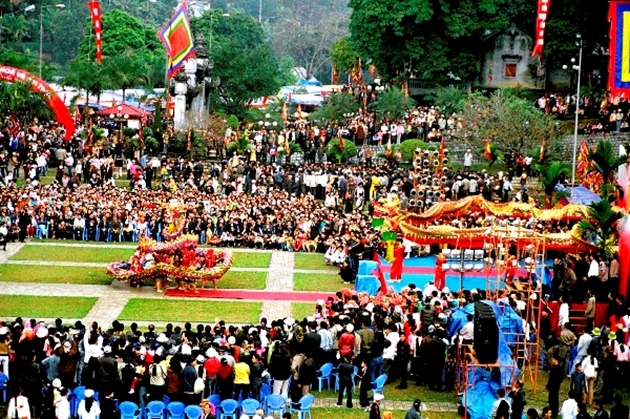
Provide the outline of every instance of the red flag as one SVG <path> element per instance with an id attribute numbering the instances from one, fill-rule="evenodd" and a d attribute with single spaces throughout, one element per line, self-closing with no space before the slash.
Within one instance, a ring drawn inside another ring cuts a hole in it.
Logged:
<path id="1" fill-rule="evenodd" d="M 442 136 L 440 146 L 439 153 L 440 155 L 444 155 L 446 148 L 446 146 L 444 136 Z"/>
<path id="2" fill-rule="evenodd" d="M 491 145 L 490 138 L 486 138 L 485 143 L 484 153 L 483 153 L 485 158 L 488 160 L 491 160 L 492 156 Z"/>
<path id="3" fill-rule="evenodd" d="M 577 164 L 576 169 L 577 169 L 577 173 L 580 178 L 584 177 L 588 171 L 588 156 L 589 152 L 587 140 L 585 138 L 581 143 L 580 147 Z"/>
<path id="4" fill-rule="evenodd" d="M 334 84 L 338 84 L 339 82 L 339 73 L 336 65 L 333 66 L 332 75 L 332 83 Z"/>
<path id="5" fill-rule="evenodd" d="M 299 102 L 297 106 L 298 119 L 300 119 L 300 121 L 303 117 L 301 105 Z"/>
<path id="6" fill-rule="evenodd" d="M 545 157 L 546 147 L 546 140 L 543 139 L 540 150 L 539 154 L 539 158 L 538 161 L 541 162 L 543 161 Z"/>
<path id="7" fill-rule="evenodd" d="M 192 144 L 192 128 L 190 128 L 188 134 L 186 150 L 189 151 L 191 150 Z"/>
<path id="8" fill-rule="evenodd" d="M 16 115 L 11 115 L 9 120 L 8 123 L 8 131 L 11 137 L 15 137 L 20 131 L 21 128 L 20 123 Z"/>
<path id="9" fill-rule="evenodd" d="M 102 59 L 102 19 L 101 6 L 99 1 L 89 1 L 88 4 L 92 20 L 94 33 L 95 37 L 96 55 L 96 61 L 101 63 Z"/>
<path id="10" fill-rule="evenodd" d="M 543 51 L 546 22 L 551 1 L 552 0 L 539 0 L 538 5 L 537 20 L 536 18 L 535 39 L 534 48 L 531 54 L 532 57 L 537 56 L 542 57 Z"/>
<path id="11" fill-rule="evenodd" d="M 195 48 L 189 21 L 188 8 L 185 0 L 177 9 L 171 18 L 160 30 L 158 35 L 165 47 L 168 59 L 168 72 L 169 78 L 173 77 L 181 67 L 187 59 L 193 56 L 195 52 Z"/>
<path id="12" fill-rule="evenodd" d="M 339 135 L 339 140 L 338 145 L 339 149 L 343 152 L 345 148 L 345 146 L 343 138 L 340 136 Z"/>

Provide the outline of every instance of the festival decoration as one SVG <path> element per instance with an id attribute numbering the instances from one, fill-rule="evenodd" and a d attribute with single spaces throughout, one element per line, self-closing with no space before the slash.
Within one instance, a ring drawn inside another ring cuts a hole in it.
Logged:
<path id="1" fill-rule="evenodd" d="M 167 53 L 168 61 L 167 69 L 169 78 L 172 78 L 178 71 L 187 59 L 194 55 L 195 49 L 191 30 L 189 20 L 188 10 L 186 1 L 184 1 L 177 9 L 169 21 L 158 31 L 158 36 L 164 45 Z"/>
<path id="2" fill-rule="evenodd" d="M 95 35 L 96 59 L 97 62 L 102 62 L 102 54 L 103 50 L 102 45 L 102 33 L 103 29 L 102 24 L 102 19 L 101 6 L 100 1 L 89 1 L 88 5 L 92 19 L 94 35 Z"/>
<path id="3" fill-rule="evenodd" d="M 608 89 L 612 97 L 619 96 L 630 97 L 630 1 L 624 0 L 611 0 L 609 3 L 609 11 L 608 18 L 610 22 L 609 42 L 609 66 Z"/>
<path id="4" fill-rule="evenodd" d="M 211 281 L 216 289 L 218 280 L 231 268 L 233 261 L 232 252 L 212 249 L 199 249 L 197 235 L 182 235 L 185 223 L 186 206 L 181 202 L 173 199 L 168 206 L 168 215 L 170 222 L 166 229 L 162 232 L 162 237 L 167 241 L 159 243 L 149 238 L 141 238 L 135 252 L 127 262 L 117 262 L 109 264 L 106 273 L 121 281 L 127 282 L 132 286 L 140 287 L 146 280 L 155 279 L 159 292 L 161 281 L 169 277 L 179 283 L 183 282 L 192 285 L 196 291 L 196 284 L 199 280 L 203 287 L 206 282 Z M 139 222 L 144 222 L 145 212 L 139 212 Z"/>
<path id="5" fill-rule="evenodd" d="M 8 66 L 0 66 L 0 79 L 10 83 L 19 82 L 28 83 L 32 92 L 39 94 L 49 107 L 54 112 L 56 121 L 65 127 L 65 141 L 70 141 L 76 130 L 74 121 L 68 109 L 65 105 L 61 98 L 57 95 L 56 91 L 40 78 L 32 76 L 31 74 L 24 70 Z"/>
<path id="6" fill-rule="evenodd" d="M 127 282 L 131 285 L 139 286 L 148 280 L 163 276 L 170 276 L 176 280 L 191 283 L 212 281 L 216 290 L 217 281 L 230 269 L 233 259 L 231 252 L 208 249 L 197 249 L 197 236 L 191 235 L 186 235 L 170 243 L 161 244 L 151 239 L 141 239 L 138 247 L 128 262 L 116 262 L 108 265 L 107 273 L 120 281 Z M 182 254 L 182 266 L 175 266 L 171 259 L 174 254 Z M 188 254 L 189 261 L 184 260 Z"/>
<path id="7" fill-rule="evenodd" d="M 549 7 L 552 0 L 539 0 L 538 5 L 538 10 L 536 22 L 536 36 L 533 50 L 531 55 L 532 57 L 537 56 L 541 59 L 543 52 L 545 31 L 546 27 L 546 23 Z"/>

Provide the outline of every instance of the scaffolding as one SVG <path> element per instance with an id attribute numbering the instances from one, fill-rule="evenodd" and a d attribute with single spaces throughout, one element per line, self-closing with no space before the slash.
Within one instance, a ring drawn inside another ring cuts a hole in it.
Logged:
<path id="1" fill-rule="evenodd" d="M 495 302 L 504 315 L 509 304 L 508 299 L 510 294 L 519 293 L 524 297 L 525 309 L 520 311 L 523 323 L 522 332 L 499 331 L 508 342 L 512 352 L 512 361 L 508 364 L 502 364 L 499 360 L 491 364 L 481 364 L 478 360 L 472 345 L 459 344 L 456 350 L 456 392 L 464 395 L 462 403 L 466 409 L 476 401 L 468 399 L 469 387 L 475 383 L 473 378 L 479 368 L 489 371 L 498 367 L 501 371 L 501 383 L 504 388 L 517 379 L 529 382 L 534 394 L 537 392 L 540 354 L 540 338 L 538 330 L 541 321 L 542 287 L 543 282 L 546 238 L 541 234 L 532 235 L 531 231 L 508 227 L 493 227 L 487 241 L 485 262 L 486 280 L 486 298 Z M 508 266 L 526 260 L 527 280 L 522 281 L 517 278 L 505 279 Z M 538 271 L 540 283 L 534 280 L 534 275 Z M 527 245 L 518 242 L 526 239 Z M 520 376 L 515 376 L 520 369 Z M 514 247 L 515 253 L 509 250 Z M 476 394 L 473 388 L 472 395 Z"/>

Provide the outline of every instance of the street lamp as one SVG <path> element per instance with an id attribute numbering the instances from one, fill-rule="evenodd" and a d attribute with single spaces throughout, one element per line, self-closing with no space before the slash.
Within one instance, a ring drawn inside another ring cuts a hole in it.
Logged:
<path id="1" fill-rule="evenodd" d="M 25 14 L 32 12 L 36 9 L 36 6 L 31 4 L 22 10 L 16 11 L 0 16 L 0 44 L 2 41 L 2 20 L 4 16 L 11 16 L 21 12 Z"/>
<path id="2" fill-rule="evenodd" d="M 112 113 L 110 113 L 109 117 L 116 122 L 119 122 L 119 139 L 122 143 L 123 135 L 123 122 L 128 120 L 129 119 L 129 115 L 127 114 L 123 114 L 122 109 L 123 109 L 121 105 L 117 106 L 117 110 L 116 114 Z"/>
<path id="3" fill-rule="evenodd" d="M 575 107 L 574 139 L 573 147 L 572 170 L 572 174 L 571 183 L 574 187 L 575 183 L 575 180 L 577 157 L 578 126 L 579 112 L 580 88 L 581 80 L 582 52 L 583 48 L 583 41 L 581 35 L 577 33 L 576 37 L 577 39 L 576 44 L 579 48 L 579 58 L 578 63 L 579 64 L 575 65 L 575 58 L 570 59 L 573 64 L 571 68 L 577 71 L 577 87 Z M 564 65 L 563 69 L 567 70 L 568 66 Z"/>
<path id="4" fill-rule="evenodd" d="M 42 78 L 42 71 L 43 49 L 43 8 L 49 8 L 53 7 L 62 10 L 66 8 L 65 4 L 60 3 L 55 5 L 45 5 L 40 7 L 40 27 L 39 50 L 39 77 Z"/>

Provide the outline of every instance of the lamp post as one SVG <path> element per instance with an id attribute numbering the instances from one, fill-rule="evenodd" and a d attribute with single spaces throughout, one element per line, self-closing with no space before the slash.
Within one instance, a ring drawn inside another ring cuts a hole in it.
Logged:
<path id="1" fill-rule="evenodd" d="M 579 48 L 579 57 L 577 65 L 573 64 L 572 69 L 577 71 L 577 85 L 575 109 L 574 136 L 573 150 L 572 165 L 572 174 L 571 183 L 574 187 L 575 183 L 577 151 L 578 131 L 579 109 L 580 91 L 581 77 L 582 55 L 583 45 L 583 41 L 581 35 L 577 33 L 576 37 L 577 39 L 576 44 Z M 575 59 L 573 57 L 570 62 L 575 63 Z M 567 70 L 568 66 L 564 65 L 563 69 Z"/>
<path id="2" fill-rule="evenodd" d="M 4 16 L 11 16 L 21 12 L 25 14 L 28 13 L 32 12 L 35 10 L 36 6 L 31 4 L 22 10 L 16 11 L 0 16 L 0 44 L 2 41 L 2 20 Z"/>
<path id="3" fill-rule="evenodd" d="M 119 141 L 122 145 L 123 135 L 123 122 L 127 121 L 129 119 L 129 115 L 127 114 L 123 114 L 122 109 L 123 109 L 121 105 L 120 104 L 117 108 L 117 113 L 115 114 L 112 113 L 109 115 L 110 119 L 114 120 L 114 121 L 119 123 Z"/>
<path id="4" fill-rule="evenodd" d="M 42 78 L 42 72 L 43 50 L 43 8 L 49 8 L 53 7 L 61 10 L 66 8 L 65 4 L 60 3 L 55 5 L 48 5 L 40 6 L 40 21 L 39 54 L 39 77 Z"/>

